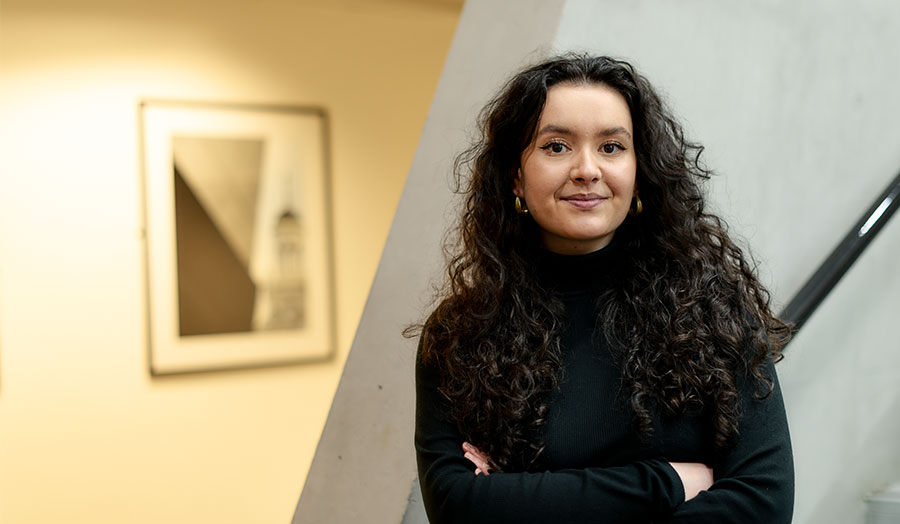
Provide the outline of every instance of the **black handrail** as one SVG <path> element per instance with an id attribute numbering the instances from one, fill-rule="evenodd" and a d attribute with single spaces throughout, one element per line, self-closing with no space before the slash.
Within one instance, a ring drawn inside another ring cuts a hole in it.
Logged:
<path id="1" fill-rule="evenodd" d="M 900 173 L 894 179 L 847 234 L 800 290 L 781 312 L 780 318 L 784 321 L 792 324 L 795 333 L 799 330 L 891 217 L 900 205 Z"/>

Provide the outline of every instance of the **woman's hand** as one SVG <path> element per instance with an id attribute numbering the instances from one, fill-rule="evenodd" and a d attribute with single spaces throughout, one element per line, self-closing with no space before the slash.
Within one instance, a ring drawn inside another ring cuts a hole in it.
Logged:
<path id="1" fill-rule="evenodd" d="M 704 464 L 700 463 L 670 463 L 680 478 L 684 487 L 685 497 L 685 503 L 697 496 L 700 492 L 708 489 L 714 481 L 713 470 Z"/>
<path id="2" fill-rule="evenodd" d="M 464 452 L 464 456 L 476 466 L 475 473 L 476 476 L 483 473 L 486 476 L 488 476 L 490 467 L 488 463 L 488 457 L 474 446 L 464 441 L 462 448 Z"/>

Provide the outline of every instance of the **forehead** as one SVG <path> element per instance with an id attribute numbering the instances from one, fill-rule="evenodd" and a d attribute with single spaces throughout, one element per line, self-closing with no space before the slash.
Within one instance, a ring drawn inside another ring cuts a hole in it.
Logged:
<path id="1" fill-rule="evenodd" d="M 628 131 L 632 131 L 632 117 L 625 98 L 616 90 L 603 84 L 590 83 L 586 84 L 562 83 L 548 88 L 547 97 L 540 119 L 539 129 L 548 124 L 564 124 L 569 127 L 618 126 L 625 127 Z"/>

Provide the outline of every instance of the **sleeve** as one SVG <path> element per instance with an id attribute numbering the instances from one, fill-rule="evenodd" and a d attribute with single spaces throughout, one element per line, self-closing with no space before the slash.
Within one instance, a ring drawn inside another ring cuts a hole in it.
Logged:
<path id="1" fill-rule="evenodd" d="M 791 524 L 794 495 L 794 474 L 791 444 L 782 395 L 774 365 L 770 362 L 767 373 L 774 382 L 774 391 L 764 400 L 758 399 L 748 381 L 744 380 L 740 390 L 742 401 L 742 416 L 740 422 L 738 441 L 730 451 L 711 465 L 716 479 L 711 488 L 679 506 L 668 519 L 658 521 L 664 523 L 700 523 L 733 524 L 746 523 Z"/>
<path id="2" fill-rule="evenodd" d="M 438 391 L 441 376 L 433 367 L 424 365 L 417 357 L 416 370 L 416 385 L 417 389 L 415 442 L 419 476 L 426 512 L 431 523 L 519 523 L 602 523 L 607 524 L 648 522 L 661 516 L 667 516 L 684 498 L 683 486 L 676 472 L 665 460 L 647 460 L 619 467 L 575 469 L 542 472 L 500 473 L 474 476 L 474 464 L 465 458 L 461 449 L 463 438 L 449 415 L 449 403 Z"/>

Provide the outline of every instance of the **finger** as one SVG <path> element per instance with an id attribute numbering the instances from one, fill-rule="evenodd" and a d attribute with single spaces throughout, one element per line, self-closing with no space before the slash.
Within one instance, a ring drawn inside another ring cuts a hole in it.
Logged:
<path id="1" fill-rule="evenodd" d="M 467 442 L 463 442 L 462 447 L 463 451 L 470 452 L 478 456 L 484 456 L 483 454 L 478 448 Z"/>
<path id="2" fill-rule="evenodd" d="M 476 467 L 481 468 L 486 468 L 486 464 L 484 460 L 479 460 L 479 458 L 474 456 L 470 453 L 467 453 L 463 456 L 472 462 Z"/>

